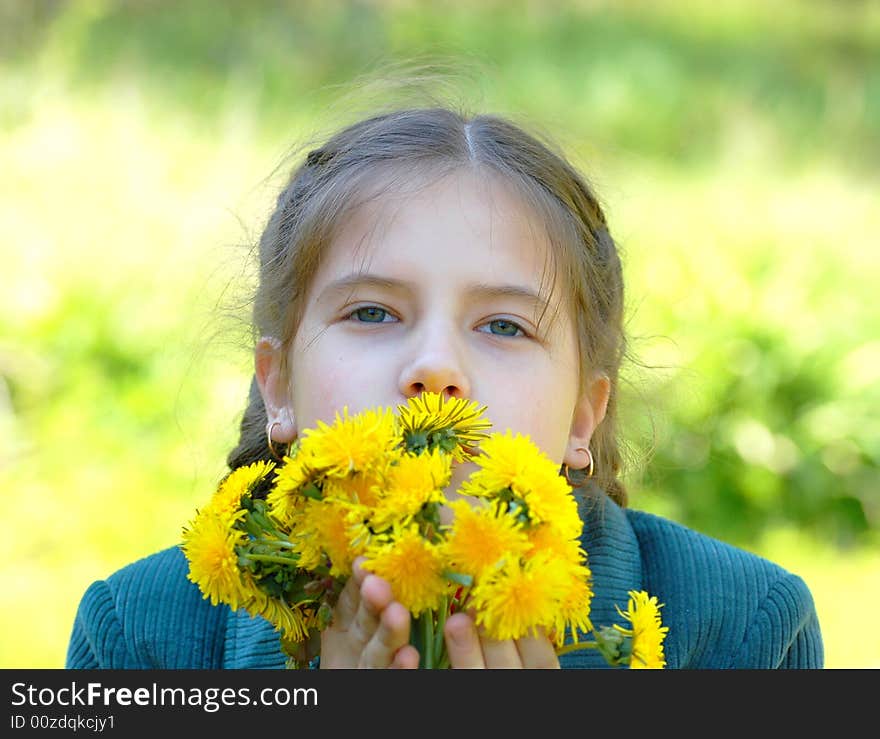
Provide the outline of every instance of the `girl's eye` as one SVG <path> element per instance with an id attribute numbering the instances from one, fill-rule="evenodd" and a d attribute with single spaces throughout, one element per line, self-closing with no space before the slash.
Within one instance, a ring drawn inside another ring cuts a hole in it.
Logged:
<path id="1" fill-rule="evenodd" d="M 484 332 L 491 333 L 495 335 L 511 337 L 518 336 L 526 336 L 525 331 L 517 324 L 509 320 L 503 319 L 495 319 L 488 322 L 481 327 L 481 331 L 485 328 Z"/>
<path id="2" fill-rule="evenodd" d="M 350 314 L 350 318 L 359 322 L 370 323 L 381 323 L 393 318 L 388 311 L 377 306 L 365 306 L 355 310 Z"/>

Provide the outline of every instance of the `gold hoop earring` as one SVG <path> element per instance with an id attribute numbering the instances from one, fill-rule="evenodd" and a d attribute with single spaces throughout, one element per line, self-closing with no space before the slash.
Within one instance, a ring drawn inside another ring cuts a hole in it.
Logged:
<path id="1" fill-rule="evenodd" d="M 594 472 L 594 461 L 593 456 L 589 448 L 579 448 L 574 451 L 585 452 L 589 461 L 584 468 L 577 469 L 578 474 L 576 478 L 572 479 L 570 467 L 566 464 L 562 464 L 562 472 L 568 484 L 573 487 L 580 487 L 586 480 L 593 476 Z"/>
<path id="2" fill-rule="evenodd" d="M 586 470 L 585 475 L 586 479 L 594 476 L 594 459 L 592 454 L 589 448 L 579 448 L 578 451 L 583 451 L 586 453 L 588 460 L 587 466 L 584 469 Z"/>
<path id="3" fill-rule="evenodd" d="M 272 432 L 275 426 L 280 426 L 281 422 L 277 421 L 271 421 L 267 423 L 266 433 L 267 437 L 267 446 L 270 453 L 275 460 L 279 461 L 283 461 L 283 456 L 279 454 L 274 445 L 272 437 Z"/>

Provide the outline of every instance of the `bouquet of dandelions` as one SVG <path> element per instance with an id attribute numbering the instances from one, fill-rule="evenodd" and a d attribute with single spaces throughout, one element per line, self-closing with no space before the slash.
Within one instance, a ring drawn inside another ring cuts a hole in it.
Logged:
<path id="1" fill-rule="evenodd" d="M 626 610 L 617 609 L 625 624 L 594 628 L 590 619 L 591 575 L 580 540 L 582 524 L 572 490 L 554 463 L 525 436 L 487 432 L 491 424 L 482 417 L 486 408 L 469 401 L 425 393 L 396 408 L 337 414 L 335 422 L 304 431 L 280 463 L 258 462 L 229 472 L 211 499 L 184 528 L 182 546 L 189 563 L 189 577 L 209 600 L 265 618 L 279 631 L 288 667 L 303 667 L 316 652 L 321 630 L 331 622 L 333 607 L 357 557 L 366 557 L 362 567 L 388 580 L 396 597 L 413 615 L 411 641 L 419 651 L 421 668 L 449 667 L 442 630 L 446 617 L 457 610 L 468 609 L 492 639 L 518 638 L 542 628 L 551 637 L 560 655 L 577 649 L 597 648 L 610 665 L 657 668 L 665 666 L 662 643 L 668 628 L 662 626 L 656 597 L 632 590 Z M 468 499 L 446 497 L 454 463 L 472 460 L 477 468 L 456 492 Z M 443 509 L 453 517 L 448 524 L 441 519 Z"/>

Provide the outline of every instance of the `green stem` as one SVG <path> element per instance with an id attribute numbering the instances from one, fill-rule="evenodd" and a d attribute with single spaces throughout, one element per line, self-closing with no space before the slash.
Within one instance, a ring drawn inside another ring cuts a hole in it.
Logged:
<path id="1" fill-rule="evenodd" d="M 288 558 L 272 555 L 264 555 L 247 553 L 249 554 L 243 555 L 248 559 L 256 561 L 274 563 L 286 565 L 296 564 L 296 562 Z"/>
<path id="2" fill-rule="evenodd" d="M 283 549 L 293 549 L 295 545 L 288 540 L 260 537 L 262 538 L 256 538 L 252 541 L 259 543 L 277 547 Z"/>
<path id="3" fill-rule="evenodd" d="M 438 610 L 438 617 L 436 629 L 434 637 L 434 651 L 438 663 L 437 666 L 438 668 L 446 655 L 445 644 L 444 629 L 449 607 L 448 598 L 444 595 Z"/>
<path id="4" fill-rule="evenodd" d="M 582 642 L 572 643 L 559 648 L 556 651 L 556 655 L 559 656 L 584 649 L 599 649 L 599 644 L 593 640 L 589 642 Z"/>
<path id="5" fill-rule="evenodd" d="M 421 629 L 419 628 L 420 624 L 418 619 L 415 619 L 410 629 L 410 643 L 417 651 L 419 655 L 419 661 L 420 659 L 419 668 L 423 667 L 424 656 L 420 636 L 421 638 Z"/>
<path id="6" fill-rule="evenodd" d="M 433 613 L 427 609 L 419 618 L 422 622 L 423 634 L 423 644 L 425 652 L 424 659 L 424 665 L 425 669 L 434 669 L 434 644 L 433 621 Z"/>

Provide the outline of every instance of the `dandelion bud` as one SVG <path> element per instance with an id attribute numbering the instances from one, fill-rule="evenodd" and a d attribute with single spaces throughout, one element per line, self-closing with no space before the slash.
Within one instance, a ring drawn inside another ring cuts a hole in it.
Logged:
<path id="1" fill-rule="evenodd" d="M 318 624 L 318 628 L 322 630 L 331 624 L 333 614 L 331 605 L 325 601 L 320 604 L 316 614 L 316 619 Z"/>
<path id="2" fill-rule="evenodd" d="M 607 661 L 609 665 L 616 666 L 628 664 L 631 656 L 631 637 L 612 627 L 605 627 L 594 632 L 597 646 L 600 652 Z"/>

